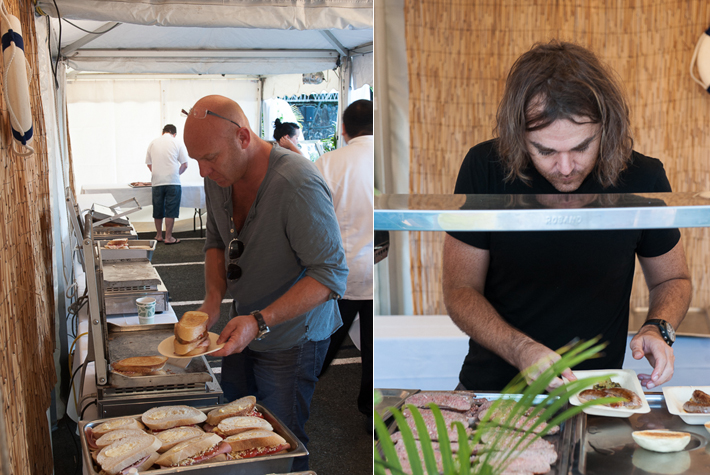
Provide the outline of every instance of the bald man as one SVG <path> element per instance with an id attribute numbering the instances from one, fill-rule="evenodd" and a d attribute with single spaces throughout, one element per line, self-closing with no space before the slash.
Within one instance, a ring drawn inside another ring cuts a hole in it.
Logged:
<path id="1" fill-rule="evenodd" d="M 229 321 L 217 342 L 225 346 L 212 355 L 223 356 L 221 384 L 228 401 L 247 395 L 254 395 L 296 434 L 305 445 L 309 441 L 304 429 L 317 379 L 329 345 L 330 337 L 342 324 L 336 299 L 344 294 L 348 271 L 330 191 L 314 164 L 302 156 L 262 140 L 253 130 L 239 105 L 224 96 L 208 96 L 199 100 L 189 113 L 185 124 L 184 141 L 190 156 L 196 160 L 205 183 L 206 203 L 208 213 L 205 250 L 206 296 L 199 310 L 209 314 L 209 328 L 219 320 L 221 303 L 227 291 L 233 299 Z M 307 456 L 294 460 L 293 472 L 308 470 Z"/>

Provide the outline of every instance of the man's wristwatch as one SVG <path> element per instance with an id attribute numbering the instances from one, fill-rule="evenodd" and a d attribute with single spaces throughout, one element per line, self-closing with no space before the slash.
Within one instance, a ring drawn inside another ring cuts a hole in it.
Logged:
<path id="1" fill-rule="evenodd" d="M 641 327 L 648 325 L 652 325 L 656 326 L 659 330 L 661 335 L 665 341 L 669 346 L 672 346 L 675 340 L 675 331 L 672 325 L 668 322 L 664 320 L 660 319 L 652 319 L 645 322 Z"/>
<path id="2" fill-rule="evenodd" d="M 251 311 L 251 315 L 253 315 L 258 325 L 259 329 L 257 336 L 256 335 L 255 340 L 262 340 L 270 331 L 269 327 L 267 326 L 261 313 L 259 310 Z"/>

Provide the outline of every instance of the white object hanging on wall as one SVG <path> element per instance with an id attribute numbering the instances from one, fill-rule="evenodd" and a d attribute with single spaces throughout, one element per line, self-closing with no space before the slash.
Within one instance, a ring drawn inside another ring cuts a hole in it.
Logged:
<path id="1" fill-rule="evenodd" d="M 690 68 L 691 77 L 707 91 L 710 93 L 710 27 L 700 37 L 697 44 L 691 61 Z M 697 77 L 694 70 L 697 69 L 698 76 Z"/>
<path id="2" fill-rule="evenodd" d="M 18 18 L 9 14 L 3 2 L 0 6 L 0 32 L 2 41 L 3 59 L 3 92 L 9 115 L 13 139 L 13 150 L 20 156 L 29 155 L 35 151 L 30 147 L 33 137 L 32 111 L 30 104 L 28 73 L 20 22 Z M 22 153 L 15 148 L 15 141 L 26 150 Z"/>

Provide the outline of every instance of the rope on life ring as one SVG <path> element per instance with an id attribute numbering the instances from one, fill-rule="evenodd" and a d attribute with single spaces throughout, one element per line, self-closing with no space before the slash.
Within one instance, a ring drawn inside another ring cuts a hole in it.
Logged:
<path id="1" fill-rule="evenodd" d="M 22 36 L 21 23 L 16 16 L 9 14 L 4 2 L 0 0 L 0 37 L 2 42 L 3 60 L 3 92 L 9 115 L 13 138 L 12 149 L 16 155 L 23 156 L 31 155 L 35 151 L 30 145 L 33 138 L 33 122 L 29 91 L 28 68 L 24 52 L 24 42 Z M 16 143 L 27 151 L 21 152 L 15 147 Z"/>

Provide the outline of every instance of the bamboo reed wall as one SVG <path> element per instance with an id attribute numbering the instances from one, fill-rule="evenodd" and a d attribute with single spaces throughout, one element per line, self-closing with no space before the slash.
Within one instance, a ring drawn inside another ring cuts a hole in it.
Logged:
<path id="1" fill-rule="evenodd" d="M 689 65 L 697 40 L 710 24 L 710 2 L 705 0 L 629 0 L 614 2 L 595 0 L 522 1 L 518 0 L 405 0 L 405 24 L 410 88 L 410 193 L 452 193 L 460 164 L 469 148 L 491 138 L 497 106 L 503 91 L 505 78 L 514 60 L 538 41 L 546 42 L 553 38 L 574 42 L 589 48 L 620 75 L 628 95 L 636 151 L 662 160 L 674 191 L 710 190 L 710 95 L 689 77 Z M 411 269 L 415 314 L 445 314 L 441 290 L 441 273 L 443 233 L 411 232 Z M 710 256 L 710 230 L 705 229 L 684 229 L 682 233 L 695 291 L 690 306 L 706 308 L 710 305 L 710 285 L 707 267 Z M 637 268 L 631 306 L 647 306 L 648 296 L 642 274 Z"/>
<path id="2" fill-rule="evenodd" d="M 37 48 L 47 45 L 37 45 L 34 24 L 34 9 L 30 0 L 5 0 L 5 5 L 10 13 L 20 18 L 25 48 L 25 54 L 33 72 L 30 88 L 34 127 L 34 155 L 20 158 L 9 150 L 10 139 L 8 114 L 4 94 L 0 99 L 2 146 L 0 150 L 0 286 L 0 369 L 4 422 L 4 429 L 7 435 L 11 474 L 51 474 L 53 469 L 50 434 L 46 412 L 50 405 L 50 395 L 56 380 L 53 356 L 55 345 L 54 302 L 52 272 L 52 245 L 49 191 L 49 172 L 37 64 Z"/>

